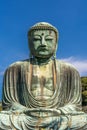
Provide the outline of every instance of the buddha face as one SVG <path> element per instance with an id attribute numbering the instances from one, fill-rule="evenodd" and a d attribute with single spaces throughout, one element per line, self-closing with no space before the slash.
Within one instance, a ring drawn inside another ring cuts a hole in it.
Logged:
<path id="1" fill-rule="evenodd" d="M 29 44 L 30 50 L 32 55 L 36 57 L 46 58 L 50 57 L 54 54 L 56 47 L 56 43 L 57 45 L 56 40 L 56 35 L 54 31 L 50 30 L 35 30 L 31 32 L 31 37 L 29 39 Z"/>

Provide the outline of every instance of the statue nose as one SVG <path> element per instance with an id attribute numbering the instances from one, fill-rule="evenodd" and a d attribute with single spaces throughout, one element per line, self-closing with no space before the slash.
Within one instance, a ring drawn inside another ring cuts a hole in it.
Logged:
<path id="1" fill-rule="evenodd" d="M 41 44 L 41 45 L 46 46 L 46 42 L 44 38 L 45 37 L 42 37 Z"/>

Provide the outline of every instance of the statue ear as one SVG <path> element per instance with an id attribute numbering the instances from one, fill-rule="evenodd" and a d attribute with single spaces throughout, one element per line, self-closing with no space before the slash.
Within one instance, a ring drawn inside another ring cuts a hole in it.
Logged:
<path id="1" fill-rule="evenodd" d="M 53 55 L 53 59 L 56 59 L 56 51 Z"/>
<path id="2" fill-rule="evenodd" d="M 56 54 L 58 46 L 58 44 L 56 44 L 56 46 L 55 51 L 53 55 L 53 59 L 56 59 Z"/>

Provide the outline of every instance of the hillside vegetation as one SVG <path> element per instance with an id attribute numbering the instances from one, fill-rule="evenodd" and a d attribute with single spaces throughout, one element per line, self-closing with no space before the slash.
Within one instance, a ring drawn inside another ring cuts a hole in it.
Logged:
<path id="1" fill-rule="evenodd" d="M 2 109 L 2 103 L 0 101 L 0 112 Z"/>
<path id="2" fill-rule="evenodd" d="M 81 77 L 82 87 L 82 104 L 83 106 L 87 106 L 87 77 Z"/>

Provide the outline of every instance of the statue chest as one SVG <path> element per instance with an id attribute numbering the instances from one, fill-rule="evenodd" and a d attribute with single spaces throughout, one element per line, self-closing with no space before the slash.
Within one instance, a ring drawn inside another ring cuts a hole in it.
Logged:
<path id="1" fill-rule="evenodd" d="M 53 77 L 52 65 L 48 65 L 50 64 L 43 66 L 34 66 L 33 68 L 31 82 L 31 87 L 30 85 L 31 89 L 31 92 L 33 96 L 37 99 L 41 99 L 42 100 L 47 99 L 51 97 L 52 97 L 52 96 L 54 92 Z"/>

